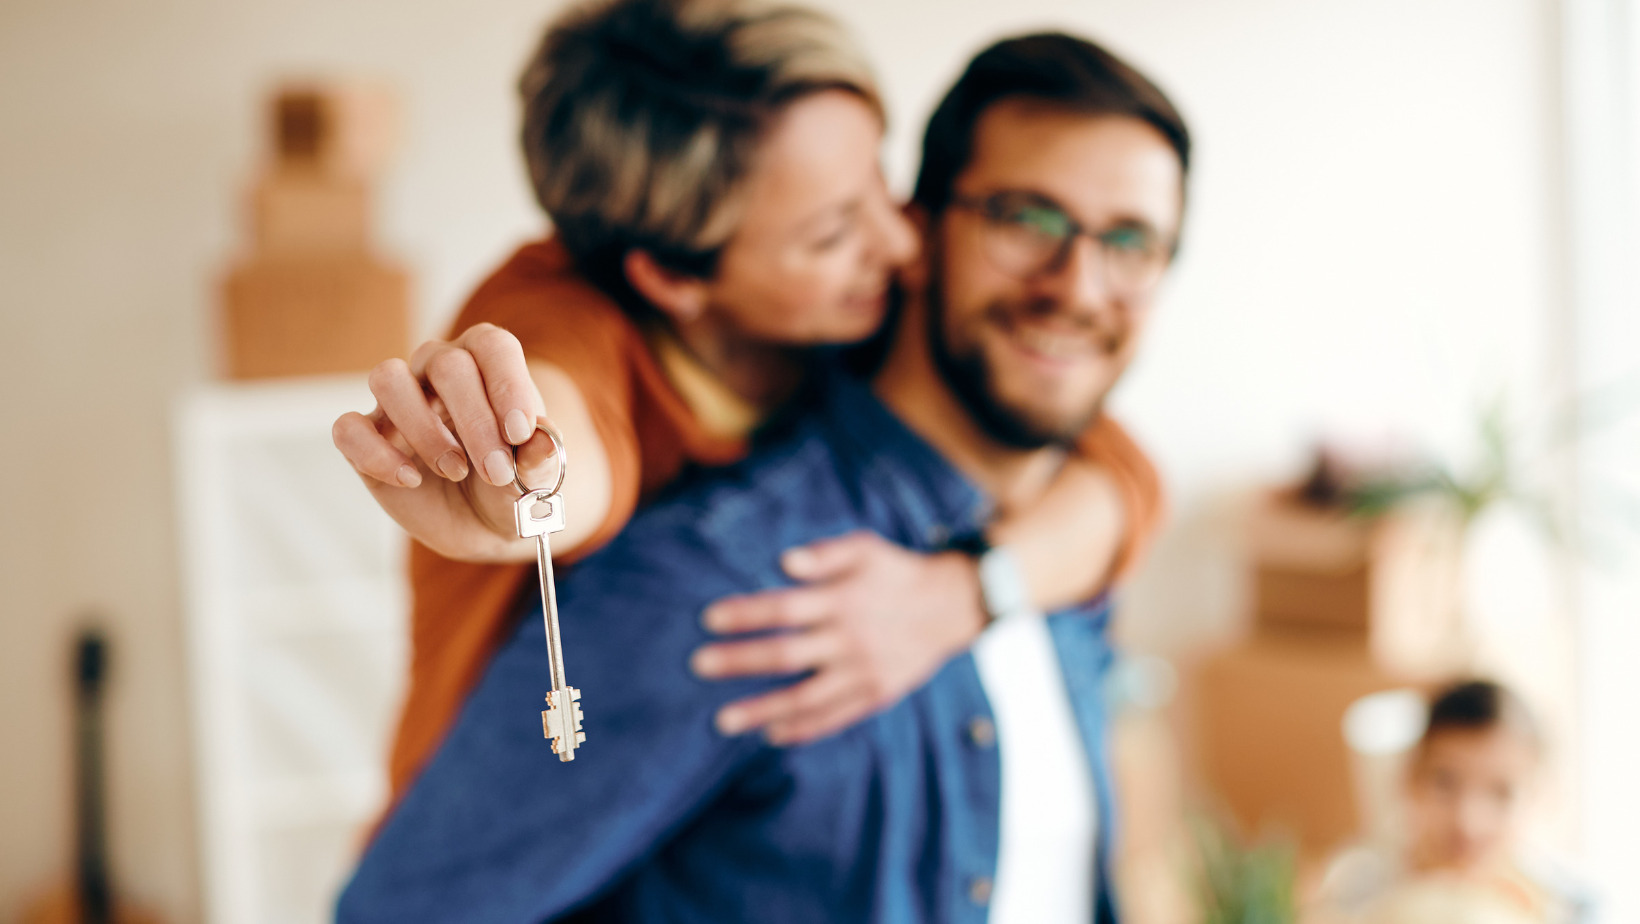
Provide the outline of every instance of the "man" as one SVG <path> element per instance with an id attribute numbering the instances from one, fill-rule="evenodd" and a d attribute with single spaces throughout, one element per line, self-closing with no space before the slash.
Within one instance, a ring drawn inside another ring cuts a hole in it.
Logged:
<path id="1" fill-rule="evenodd" d="M 723 736 L 712 725 L 718 707 L 779 680 L 702 682 L 688 661 L 707 636 L 697 616 L 715 598 L 783 585 L 779 549 L 859 529 L 925 552 L 975 541 L 990 518 L 1040 497 L 1133 355 L 1157 286 L 1177 244 L 1189 152 L 1188 132 L 1171 104 L 1149 81 L 1095 45 L 1061 34 L 1006 40 L 978 55 L 930 120 L 913 208 L 925 250 L 905 279 L 903 313 L 882 367 L 867 385 L 835 375 L 815 383 L 791 416 L 768 427 L 745 462 L 697 478 L 645 511 L 558 587 L 568 676 L 582 690 L 588 740 L 573 764 L 558 765 L 539 736 L 538 703 L 548 669 L 539 618 L 527 618 L 498 655 L 438 752 L 380 831 L 339 904 L 341 920 L 539 921 L 572 915 L 589 920 L 814 921 L 1113 920 L 1108 871 L 1111 798 L 1099 690 L 1108 606 L 1000 623 L 906 698 L 843 732 L 804 747 L 777 749 L 754 735 Z"/>

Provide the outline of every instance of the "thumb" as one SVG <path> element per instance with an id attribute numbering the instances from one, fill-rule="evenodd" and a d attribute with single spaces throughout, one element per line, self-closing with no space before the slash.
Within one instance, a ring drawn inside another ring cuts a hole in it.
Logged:
<path id="1" fill-rule="evenodd" d="M 782 567 L 790 578 L 802 581 L 818 581 L 833 578 L 853 569 L 882 541 L 876 534 L 868 531 L 859 531 L 789 549 L 781 556 Z"/>
<path id="2" fill-rule="evenodd" d="M 538 427 L 526 441 L 516 447 L 515 452 L 519 479 L 530 489 L 550 489 L 559 477 L 559 466 L 563 464 L 568 453 L 566 446 L 563 453 L 558 452 L 551 437 Z"/>

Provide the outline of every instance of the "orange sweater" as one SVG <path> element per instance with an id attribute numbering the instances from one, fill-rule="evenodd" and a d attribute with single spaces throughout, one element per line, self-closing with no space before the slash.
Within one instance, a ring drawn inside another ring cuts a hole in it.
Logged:
<path id="1" fill-rule="evenodd" d="M 452 334 L 484 321 L 513 332 L 529 356 L 556 364 L 577 383 L 607 453 L 614 489 L 607 519 L 585 543 L 559 560 L 569 564 L 607 543 L 631 517 L 637 506 L 674 479 L 687 464 L 722 465 L 742 456 L 745 442 L 711 435 L 699 422 L 668 379 L 638 326 L 606 295 L 576 275 L 566 252 L 553 238 L 525 245 L 479 287 L 452 325 Z M 514 623 L 520 598 L 535 564 L 479 564 L 449 560 L 414 542 L 410 558 L 412 601 L 410 679 L 389 762 L 392 801 L 396 802 L 434 751 Z M 1159 478 L 1146 456 L 1114 421 L 1100 419 L 1079 442 L 1079 453 L 1112 471 L 1128 508 L 1129 525 L 1116 570 L 1126 569 L 1155 530 L 1161 514 Z"/>

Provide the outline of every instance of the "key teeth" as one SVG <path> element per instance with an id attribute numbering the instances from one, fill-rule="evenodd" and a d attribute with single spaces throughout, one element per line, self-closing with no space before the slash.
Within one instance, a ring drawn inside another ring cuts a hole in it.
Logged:
<path id="1" fill-rule="evenodd" d="M 586 739 L 585 733 L 581 730 L 583 715 L 579 701 L 581 692 L 573 687 L 562 690 L 549 691 L 546 696 L 548 707 L 542 714 L 544 736 L 550 740 L 552 749 L 564 763 L 573 759 L 575 747 L 584 743 Z M 555 720 L 562 700 L 573 723 L 573 728 L 564 730 L 568 734 L 554 734 Z M 567 699 L 558 694 L 568 692 Z M 572 735 L 572 740 L 564 740 Z"/>

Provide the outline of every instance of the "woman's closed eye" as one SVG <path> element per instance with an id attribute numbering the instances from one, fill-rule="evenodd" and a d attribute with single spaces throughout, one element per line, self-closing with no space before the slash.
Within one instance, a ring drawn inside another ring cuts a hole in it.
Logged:
<path id="1" fill-rule="evenodd" d="M 819 236 L 810 241 L 809 247 L 813 252 L 822 253 L 834 250 L 842 245 L 852 237 L 858 226 L 858 221 L 851 216 L 821 232 Z"/>

